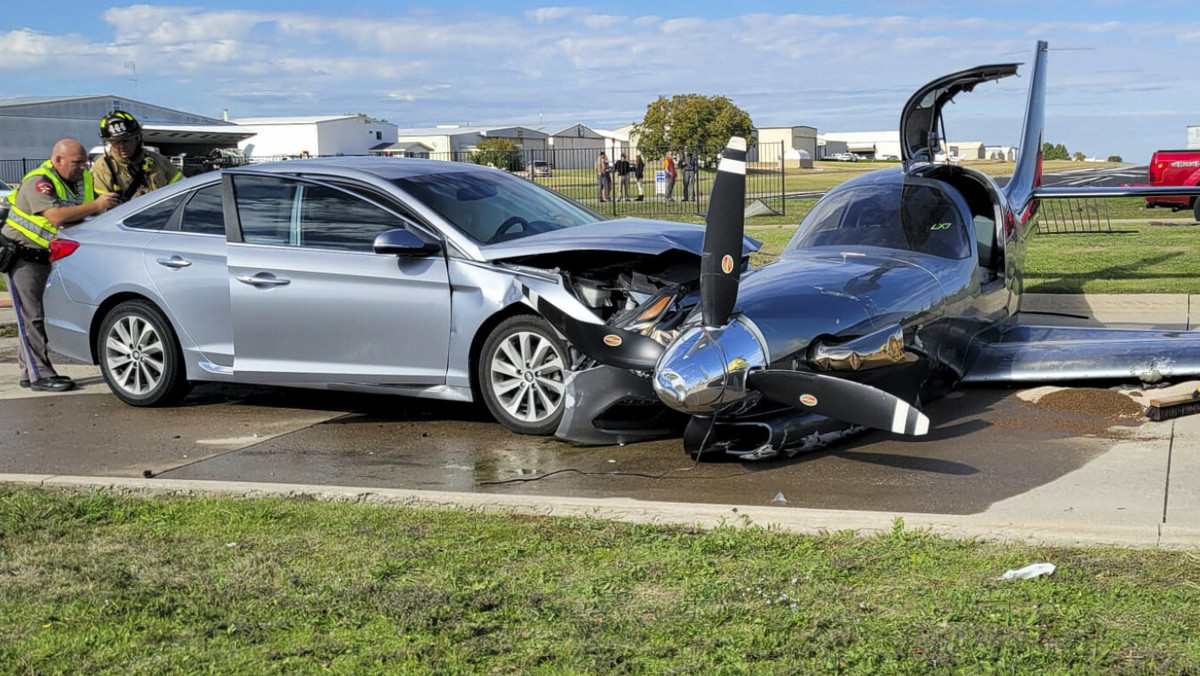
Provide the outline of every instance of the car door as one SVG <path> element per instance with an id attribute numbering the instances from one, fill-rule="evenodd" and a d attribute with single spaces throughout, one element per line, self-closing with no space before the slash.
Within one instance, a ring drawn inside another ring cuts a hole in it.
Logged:
<path id="1" fill-rule="evenodd" d="M 378 233 L 404 227 L 425 238 L 412 224 L 383 205 L 335 185 L 295 176 L 240 173 L 227 176 L 226 194 L 233 202 L 228 274 L 232 310 L 236 376 L 239 381 L 317 386 L 324 384 L 379 385 L 428 385 L 445 383 L 450 329 L 450 293 L 445 255 L 402 256 L 375 253 L 371 245 Z"/>
<path id="2" fill-rule="evenodd" d="M 144 248 L 144 259 L 147 270 L 176 326 L 181 333 L 181 344 L 199 349 L 202 369 L 226 373 L 233 365 L 233 340 L 230 316 L 230 303 L 221 182 L 215 182 L 170 200 L 170 204 L 181 203 L 180 208 L 175 209 L 163 228 Z M 160 207 L 156 205 L 144 213 Z"/>

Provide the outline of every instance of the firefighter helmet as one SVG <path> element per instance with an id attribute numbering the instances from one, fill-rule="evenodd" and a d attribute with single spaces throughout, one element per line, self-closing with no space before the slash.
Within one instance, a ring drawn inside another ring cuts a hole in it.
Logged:
<path id="1" fill-rule="evenodd" d="M 137 136 L 141 133 L 142 127 L 132 115 L 124 111 L 116 110 L 100 120 L 100 134 L 102 139 L 106 141 L 118 141 Z"/>

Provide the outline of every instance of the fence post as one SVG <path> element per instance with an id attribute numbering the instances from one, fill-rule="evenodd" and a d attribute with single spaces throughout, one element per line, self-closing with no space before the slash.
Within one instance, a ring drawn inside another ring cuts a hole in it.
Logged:
<path id="1" fill-rule="evenodd" d="M 787 198 L 786 191 L 786 159 L 784 155 L 785 151 L 785 143 L 780 141 L 780 190 L 781 200 L 780 215 L 786 215 L 786 202 Z"/>

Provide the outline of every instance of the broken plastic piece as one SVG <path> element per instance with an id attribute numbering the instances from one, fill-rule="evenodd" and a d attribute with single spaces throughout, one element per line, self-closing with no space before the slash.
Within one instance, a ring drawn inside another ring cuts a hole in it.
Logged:
<path id="1" fill-rule="evenodd" d="M 999 579 L 1005 580 L 1012 579 L 1031 579 L 1052 574 L 1056 568 L 1055 564 L 1051 563 L 1042 562 L 1031 564 L 1019 569 L 1011 569 L 1005 572 Z"/>

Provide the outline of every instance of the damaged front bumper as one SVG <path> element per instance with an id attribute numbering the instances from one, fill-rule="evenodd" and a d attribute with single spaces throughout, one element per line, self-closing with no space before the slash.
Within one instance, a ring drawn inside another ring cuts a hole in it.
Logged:
<path id="1" fill-rule="evenodd" d="M 666 408 L 653 391 L 649 374 L 608 366 L 600 365 L 580 371 L 569 371 L 565 385 L 565 410 L 555 436 L 561 439 L 589 445 L 609 445 L 630 443 L 680 433 L 687 418 Z"/>

